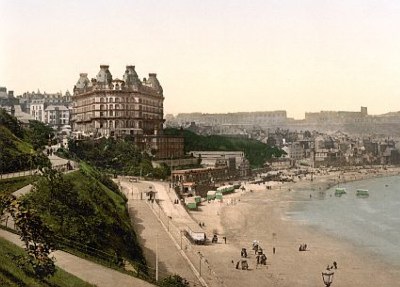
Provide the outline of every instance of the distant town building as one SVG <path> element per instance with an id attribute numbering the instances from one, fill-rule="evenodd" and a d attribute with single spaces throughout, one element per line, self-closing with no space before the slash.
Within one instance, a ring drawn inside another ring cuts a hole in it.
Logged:
<path id="1" fill-rule="evenodd" d="M 292 143 L 286 144 L 282 149 L 287 153 L 286 157 L 290 158 L 294 160 L 300 160 L 304 158 L 305 157 L 305 153 L 303 148 L 300 142 L 294 142 Z"/>
<path id="2" fill-rule="evenodd" d="M 222 166 L 222 161 L 224 161 L 227 167 L 231 174 L 235 171 L 237 175 L 244 177 L 250 175 L 250 167 L 249 162 L 246 158 L 244 152 L 238 151 L 191 151 L 188 153 L 196 158 L 201 159 L 201 164 L 206 167 Z"/>
<path id="3" fill-rule="evenodd" d="M 57 93 L 49 93 L 37 91 L 38 92 L 26 92 L 16 97 L 16 101 L 15 108 L 18 104 L 19 108 L 18 108 L 20 115 L 24 115 L 24 118 L 27 118 L 23 113 L 29 114 L 31 119 L 39 121 L 50 125 L 54 127 L 60 128 L 61 126 L 69 124 L 69 111 L 71 103 L 71 95 L 68 91 L 63 95 L 61 92 Z"/>
<path id="4" fill-rule="evenodd" d="M 213 114 L 199 113 L 180 113 L 175 117 L 170 114 L 165 118 L 167 119 L 166 124 L 167 127 L 181 127 L 188 128 L 193 131 L 200 134 L 218 134 L 248 137 L 250 131 L 254 129 L 254 126 L 260 126 L 265 128 L 272 127 L 278 127 L 286 124 L 288 119 L 285 111 L 261 111 L 259 112 L 248 112 L 226 113 L 217 113 Z"/>
<path id="5" fill-rule="evenodd" d="M 193 122 L 205 124 L 238 124 L 242 125 L 249 124 L 262 125 L 266 123 L 271 123 L 275 124 L 285 122 L 287 118 L 286 111 L 264 111 L 260 112 L 248 112 L 226 113 L 217 113 L 213 114 L 201 113 L 181 113 L 177 115 L 175 119 L 178 123 Z"/>
<path id="6" fill-rule="evenodd" d="M 305 121 L 307 122 L 324 123 L 352 122 L 356 122 L 368 116 L 367 107 L 361 107 L 361 108 L 360 112 L 340 111 L 323 111 L 315 113 L 305 113 Z"/>
<path id="7" fill-rule="evenodd" d="M 172 185 L 179 188 L 179 191 L 184 194 L 189 194 L 196 195 L 205 196 L 207 191 L 215 187 L 215 183 L 229 179 L 229 175 L 227 167 L 210 167 L 208 168 L 201 168 L 178 170 L 173 170 L 171 173 L 171 177 Z"/>
<path id="8" fill-rule="evenodd" d="M 31 115 L 34 119 L 35 120 L 42 122 L 44 122 L 45 114 L 45 106 L 44 99 L 35 99 L 31 101 L 30 106 L 30 113 Z"/>
<path id="9" fill-rule="evenodd" d="M 0 107 L 7 110 L 12 110 L 12 106 L 18 103 L 18 101 L 14 96 L 14 91 L 9 90 L 8 92 L 6 87 L 0 87 Z"/>
<path id="10" fill-rule="evenodd" d="M 70 112 L 69 108 L 63 105 L 50 105 L 45 109 L 44 114 L 44 122 L 53 126 L 59 126 L 68 125 L 69 123 L 70 116 Z"/>

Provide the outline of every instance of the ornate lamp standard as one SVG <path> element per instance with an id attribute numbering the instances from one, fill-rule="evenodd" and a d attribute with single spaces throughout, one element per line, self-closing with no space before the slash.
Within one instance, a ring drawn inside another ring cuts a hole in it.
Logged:
<path id="1" fill-rule="evenodd" d="M 324 283 L 326 287 L 328 287 L 332 284 L 333 280 L 333 277 L 334 273 L 335 272 L 331 271 L 328 267 L 327 270 L 323 271 L 322 274 L 322 278 Z"/>

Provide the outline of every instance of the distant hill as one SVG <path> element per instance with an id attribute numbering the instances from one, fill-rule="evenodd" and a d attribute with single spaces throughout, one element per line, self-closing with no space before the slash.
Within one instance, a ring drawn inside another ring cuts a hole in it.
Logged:
<path id="1" fill-rule="evenodd" d="M 184 138 L 184 146 L 185 152 L 194 151 L 243 151 L 253 168 L 262 167 L 265 162 L 273 156 L 277 157 L 281 157 L 285 152 L 279 148 L 273 147 L 253 139 L 229 137 L 229 136 L 212 135 L 208 136 L 202 136 L 188 130 L 181 130 L 172 128 L 168 128 L 163 132 L 168 135 L 182 135 Z"/>

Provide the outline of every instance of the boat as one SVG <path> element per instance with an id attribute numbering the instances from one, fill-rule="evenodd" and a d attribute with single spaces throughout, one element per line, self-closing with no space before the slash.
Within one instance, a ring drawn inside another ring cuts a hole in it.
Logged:
<path id="1" fill-rule="evenodd" d="M 361 197 L 368 197 L 369 195 L 368 190 L 362 189 L 357 189 L 356 194 L 356 196 Z"/>
<path id="2" fill-rule="evenodd" d="M 344 194 L 346 194 L 346 189 L 344 188 L 336 188 L 335 191 L 335 196 L 339 197 L 343 195 Z"/>

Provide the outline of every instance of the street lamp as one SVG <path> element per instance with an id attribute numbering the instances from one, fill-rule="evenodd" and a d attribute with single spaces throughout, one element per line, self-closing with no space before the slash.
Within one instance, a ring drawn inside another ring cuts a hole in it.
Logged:
<path id="1" fill-rule="evenodd" d="M 201 277 L 201 263 L 203 256 L 201 252 L 199 251 L 198 250 L 199 258 L 199 274 Z"/>
<path id="2" fill-rule="evenodd" d="M 327 270 L 323 271 L 322 274 L 322 278 L 324 283 L 326 287 L 328 287 L 332 284 L 333 280 L 334 271 L 333 273 L 328 267 Z"/>

